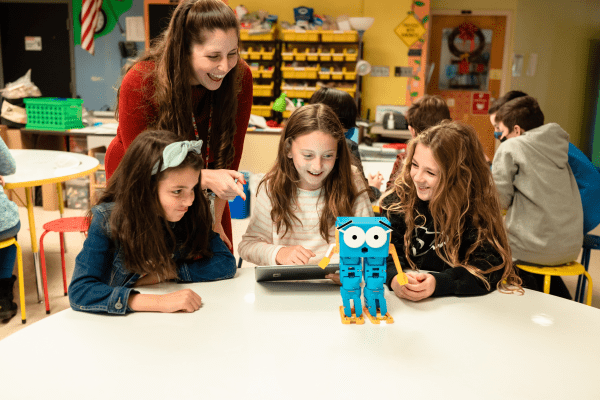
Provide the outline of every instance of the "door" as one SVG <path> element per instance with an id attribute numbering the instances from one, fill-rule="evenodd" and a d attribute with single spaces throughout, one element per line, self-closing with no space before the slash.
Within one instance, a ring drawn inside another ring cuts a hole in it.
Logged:
<path id="1" fill-rule="evenodd" d="M 31 69 L 31 80 L 40 90 L 43 97 L 73 97 L 71 44 L 70 39 L 70 31 L 71 27 L 68 4 L 64 3 L 1 2 L 0 7 L 0 45 L 4 85 L 18 79 Z"/>
<path id="2" fill-rule="evenodd" d="M 501 90 L 503 75 L 504 52 L 507 22 L 507 16 L 471 15 L 437 15 L 433 14 L 431 27 L 429 63 L 434 66 L 426 90 L 427 94 L 443 96 L 448 104 L 452 120 L 460 120 L 473 126 L 477 132 L 487 156 L 491 161 L 495 148 L 494 129 L 490 123 L 487 111 L 492 101 L 502 95 Z"/>

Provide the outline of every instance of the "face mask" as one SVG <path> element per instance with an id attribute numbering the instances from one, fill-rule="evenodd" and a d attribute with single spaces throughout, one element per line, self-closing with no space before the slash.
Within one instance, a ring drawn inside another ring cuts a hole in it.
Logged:
<path id="1" fill-rule="evenodd" d="M 502 134 L 502 132 L 496 131 L 495 130 L 494 135 L 496 139 L 500 139 L 500 138 Z"/>

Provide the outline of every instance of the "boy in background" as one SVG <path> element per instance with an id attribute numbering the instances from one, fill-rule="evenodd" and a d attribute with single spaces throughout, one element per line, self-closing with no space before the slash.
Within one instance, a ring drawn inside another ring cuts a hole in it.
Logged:
<path id="1" fill-rule="evenodd" d="M 532 97 L 524 96 L 507 102 L 496 113 L 495 121 L 502 134 L 500 139 L 502 143 L 495 155 L 492 166 L 492 173 L 500 198 L 501 206 L 507 210 L 506 219 L 509 241 L 514 259 L 528 264 L 556 265 L 575 260 L 580 252 L 583 240 L 583 212 L 577 183 L 568 162 L 569 135 L 556 123 L 544 124 L 544 116 L 536 100 Z M 558 289 L 566 288 L 563 283 L 562 288 L 555 288 L 552 293 L 570 299 L 569 293 L 557 293 Z"/>
<path id="2" fill-rule="evenodd" d="M 411 134 L 413 139 L 420 133 L 430 127 L 438 124 L 442 121 L 451 119 L 450 115 L 450 111 L 444 99 L 438 95 L 425 95 L 413 103 L 408 110 L 405 116 L 407 120 L 408 128 Z M 406 151 L 398 154 L 394 163 L 390 177 L 386 185 L 386 190 L 392 188 L 395 179 L 402 168 L 406 155 Z"/>
<path id="3" fill-rule="evenodd" d="M 596 168 L 585 154 L 577 147 L 569 142 L 568 161 L 577 183 L 580 194 L 583 209 L 584 221 L 584 235 L 591 231 L 600 224 L 600 170 Z M 500 139 L 501 134 L 495 117 L 498 110 L 507 102 L 516 98 L 527 96 L 526 93 L 519 91 L 509 91 L 493 103 L 488 112 L 491 124 L 494 126 L 494 134 L 497 139 Z"/>

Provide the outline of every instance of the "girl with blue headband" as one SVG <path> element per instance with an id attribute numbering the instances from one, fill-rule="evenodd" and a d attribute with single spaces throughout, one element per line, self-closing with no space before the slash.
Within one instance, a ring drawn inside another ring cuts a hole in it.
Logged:
<path id="1" fill-rule="evenodd" d="M 202 141 L 180 141 L 178 136 L 169 131 L 146 131 L 139 135 L 131 144 L 97 204 L 90 212 L 91 224 L 81 252 L 76 259 L 76 264 L 69 290 L 70 305 L 74 310 L 98 313 L 121 314 L 137 311 L 174 312 L 180 311 L 195 312 L 201 305 L 201 297 L 189 288 L 162 295 L 141 294 L 134 289 L 138 286 L 154 284 L 170 279 L 181 283 L 218 280 L 232 278 L 236 271 L 235 259 L 218 234 L 212 231 L 212 218 L 208 201 L 200 189 L 201 170 L 204 164 L 202 156 Z"/>

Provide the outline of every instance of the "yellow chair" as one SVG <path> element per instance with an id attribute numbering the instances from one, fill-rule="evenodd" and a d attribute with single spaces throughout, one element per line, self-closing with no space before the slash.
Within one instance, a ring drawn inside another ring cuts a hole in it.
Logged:
<path id="1" fill-rule="evenodd" d="M 25 324 L 26 322 L 26 315 L 25 300 L 24 285 L 23 268 L 22 251 L 20 246 L 14 237 L 0 242 L 0 248 L 5 248 L 12 245 L 15 245 L 17 249 L 18 278 L 19 284 L 19 292 L 21 312 L 22 323 Z"/>
<path id="2" fill-rule="evenodd" d="M 550 290 L 550 284 L 551 276 L 570 276 L 585 275 L 589 283 L 586 304 L 591 306 L 592 292 L 592 288 L 593 286 L 591 277 L 583 265 L 575 261 L 573 261 L 568 263 L 554 266 L 538 266 L 522 264 L 517 263 L 516 266 L 520 269 L 535 274 L 544 275 L 544 293 L 548 294 Z"/>

